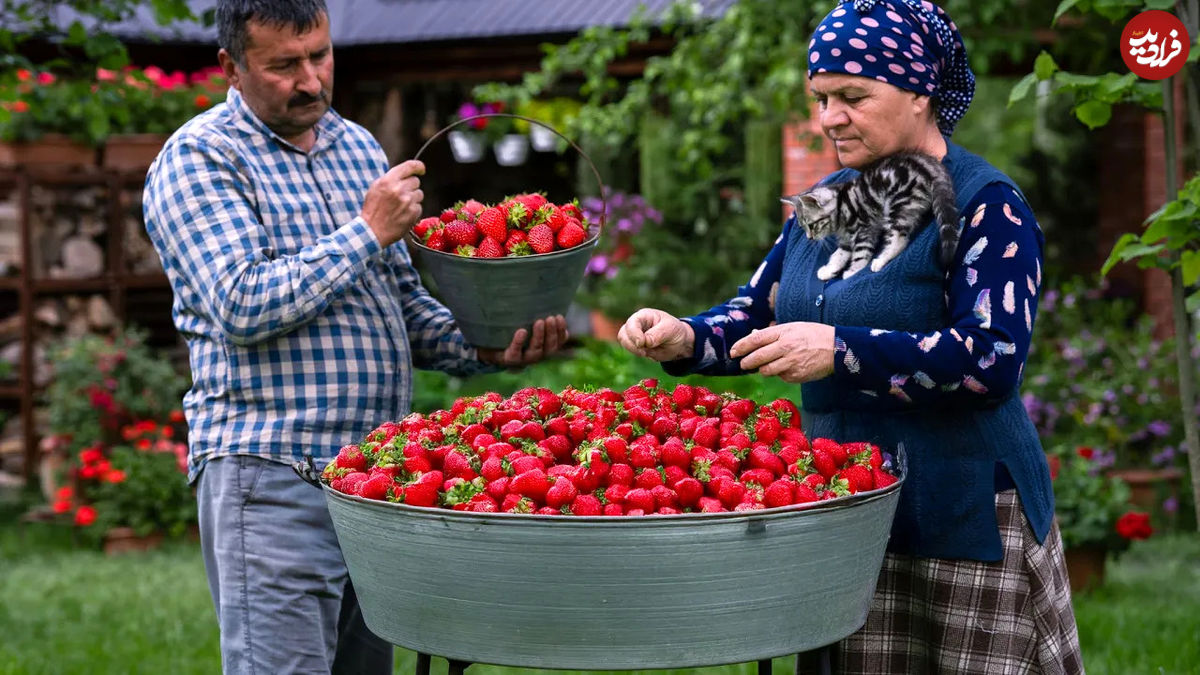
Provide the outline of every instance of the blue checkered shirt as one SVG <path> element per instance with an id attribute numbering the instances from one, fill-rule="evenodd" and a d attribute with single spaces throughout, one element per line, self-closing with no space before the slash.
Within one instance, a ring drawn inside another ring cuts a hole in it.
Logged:
<path id="1" fill-rule="evenodd" d="M 366 130 L 330 111 L 318 122 L 316 143 L 308 154 L 280 139 L 256 117 L 236 90 L 230 90 L 227 101 L 188 122 L 172 136 L 147 175 L 143 204 L 146 228 L 174 291 L 173 320 L 188 345 L 193 382 L 182 403 L 189 423 L 189 480 L 195 480 L 207 459 L 229 455 L 252 455 L 288 463 L 310 451 L 316 459 L 330 459 L 341 445 L 358 441 L 376 425 L 409 413 L 413 366 L 466 375 L 493 369 L 477 360 L 476 350 L 466 343 L 450 312 L 424 290 L 403 242 L 383 248 L 360 214 L 367 187 L 390 167 L 380 145 Z"/>

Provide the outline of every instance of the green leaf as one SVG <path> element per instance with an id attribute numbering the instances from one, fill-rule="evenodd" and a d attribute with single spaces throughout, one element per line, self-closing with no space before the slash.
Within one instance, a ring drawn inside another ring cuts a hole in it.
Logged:
<path id="1" fill-rule="evenodd" d="M 1042 51 L 1038 56 L 1035 61 L 1034 71 L 1038 80 L 1047 80 L 1054 76 L 1055 73 L 1059 72 L 1059 67 L 1053 58 L 1048 52 Z"/>
<path id="2" fill-rule="evenodd" d="M 1055 74 L 1055 82 L 1060 85 L 1075 88 L 1085 88 L 1093 86 L 1100 82 L 1100 77 L 1096 76 L 1082 75 L 1065 71 L 1060 71 Z"/>
<path id="3" fill-rule="evenodd" d="M 1080 0 L 1062 0 L 1059 5 L 1052 20 L 1052 24 L 1057 22 L 1060 17 L 1074 6 L 1079 3 Z"/>
<path id="4" fill-rule="evenodd" d="M 1111 118 L 1112 110 L 1111 104 L 1095 100 L 1091 100 L 1083 103 L 1076 107 L 1075 112 L 1077 118 L 1091 129 L 1094 129 L 1106 125 Z"/>
<path id="5" fill-rule="evenodd" d="M 1186 301 L 1186 306 L 1187 310 L 1190 314 L 1194 314 L 1200 311 L 1200 289 L 1187 296 Z"/>
<path id="6" fill-rule="evenodd" d="M 1010 107 L 1019 101 L 1023 100 L 1027 95 L 1031 87 L 1038 79 L 1035 73 L 1030 73 L 1021 79 L 1013 88 L 1010 93 L 1008 101 L 1008 106 Z"/>
<path id="7" fill-rule="evenodd" d="M 1182 270 L 1183 282 L 1186 286 L 1190 286 L 1196 283 L 1200 276 L 1200 251 L 1192 250 L 1187 250 L 1182 253 L 1180 261 Z"/>
<path id="8" fill-rule="evenodd" d="M 1125 259 L 1122 256 L 1126 248 L 1138 241 L 1139 241 L 1139 236 L 1132 233 L 1124 233 L 1115 243 L 1111 252 L 1102 267 L 1101 272 L 1102 275 L 1107 275 L 1113 266 Z"/>
<path id="9" fill-rule="evenodd" d="M 1166 11 L 1173 10 L 1175 5 L 1175 0 L 1145 0 L 1145 9 L 1150 10 L 1161 10 Z"/>

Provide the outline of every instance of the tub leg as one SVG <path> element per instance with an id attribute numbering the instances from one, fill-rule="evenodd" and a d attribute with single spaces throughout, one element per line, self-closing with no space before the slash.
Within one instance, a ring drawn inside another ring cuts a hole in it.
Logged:
<path id="1" fill-rule="evenodd" d="M 796 654 L 795 674 L 800 675 L 832 675 L 832 665 L 831 654 L 832 644 L 816 649 Z"/>
<path id="2" fill-rule="evenodd" d="M 772 659 L 762 659 L 757 662 L 757 675 L 772 675 Z"/>
<path id="3" fill-rule="evenodd" d="M 431 661 L 431 655 L 422 652 L 418 652 L 417 657 L 415 671 L 415 675 L 430 675 Z"/>
<path id="4" fill-rule="evenodd" d="M 448 675 L 463 675 L 465 669 L 471 665 L 471 664 L 467 662 L 448 659 Z"/>

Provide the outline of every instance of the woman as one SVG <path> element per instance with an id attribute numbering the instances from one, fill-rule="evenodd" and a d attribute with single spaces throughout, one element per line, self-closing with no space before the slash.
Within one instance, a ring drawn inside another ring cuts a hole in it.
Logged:
<path id="1" fill-rule="evenodd" d="M 639 309 L 622 326 L 618 339 L 628 351 L 662 362 L 667 373 L 735 374 L 753 370 L 800 384 L 805 428 L 810 436 L 906 447 L 908 470 L 877 590 L 865 627 L 835 648 L 836 669 L 849 673 L 1081 672 L 1082 666 L 1059 533 L 1053 522 L 1053 495 L 1043 449 L 1018 397 L 1018 384 L 1029 345 L 1041 282 L 1042 234 L 1019 189 L 1002 173 L 948 140 L 970 102 L 975 84 L 958 30 L 940 8 L 913 0 L 857 0 L 840 4 L 819 24 L 809 48 L 809 74 L 824 133 L 833 141 L 842 169 L 823 182 L 846 180 L 874 160 L 902 150 L 919 150 L 941 159 L 953 178 L 963 228 L 955 260 L 946 272 L 937 265 L 938 228 L 921 228 L 904 252 L 879 271 L 823 282 L 815 274 L 835 249 L 834 241 L 809 241 L 793 217 L 757 272 L 734 300 L 684 320 L 655 309 Z"/>

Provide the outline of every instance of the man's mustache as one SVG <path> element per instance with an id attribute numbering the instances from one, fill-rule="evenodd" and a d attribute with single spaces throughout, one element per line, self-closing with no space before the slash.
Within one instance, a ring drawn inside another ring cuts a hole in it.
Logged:
<path id="1" fill-rule="evenodd" d="M 317 102 L 323 102 L 328 104 L 328 95 L 323 89 L 315 96 L 304 94 L 299 94 L 288 101 L 288 107 L 299 107 L 308 105 Z"/>

